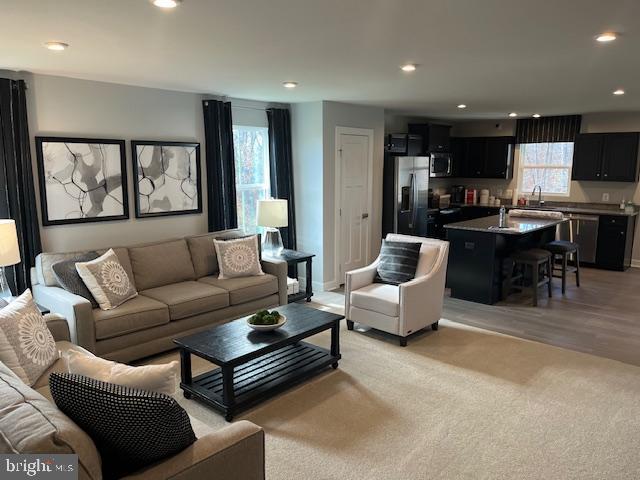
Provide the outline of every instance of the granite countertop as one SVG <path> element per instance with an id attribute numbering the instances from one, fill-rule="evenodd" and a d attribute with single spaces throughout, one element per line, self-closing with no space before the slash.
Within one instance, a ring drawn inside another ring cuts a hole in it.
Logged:
<path id="1" fill-rule="evenodd" d="M 598 215 L 633 216 L 638 216 L 638 211 L 637 207 L 632 213 L 628 213 L 620 209 L 618 205 L 609 204 L 585 203 L 553 202 L 545 202 L 544 206 L 522 206 L 504 205 L 506 209 L 514 209 L 560 211 L 564 213 L 580 213 Z M 482 204 L 452 204 L 451 207 L 474 207 L 495 208 L 499 210 L 500 206 Z"/>
<path id="2" fill-rule="evenodd" d="M 476 231 L 500 234 L 516 235 L 520 235 L 557 225 L 568 220 L 566 219 L 526 218 L 522 217 L 511 218 L 507 216 L 507 228 L 499 229 L 499 215 L 481 218 L 444 225 L 444 228 L 450 229 Z"/>

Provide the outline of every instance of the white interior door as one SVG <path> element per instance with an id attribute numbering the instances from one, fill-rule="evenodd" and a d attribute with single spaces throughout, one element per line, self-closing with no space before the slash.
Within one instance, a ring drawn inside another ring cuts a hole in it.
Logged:
<path id="1" fill-rule="evenodd" d="M 339 243 L 336 252 L 339 256 L 339 283 L 343 283 L 344 273 L 365 266 L 367 262 L 370 218 L 369 205 L 369 180 L 371 136 L 365 135 L 338 133 L 338 159 L 340 171 L 340 203 L 339 207 L 340 221 Z"/>

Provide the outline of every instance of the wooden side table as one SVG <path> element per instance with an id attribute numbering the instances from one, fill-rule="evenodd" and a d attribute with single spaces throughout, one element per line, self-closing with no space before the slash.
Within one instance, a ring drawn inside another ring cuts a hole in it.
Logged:
<path id="1" fill-rule="evenodd" d="M 306 263 L 306 287 L 305 291 L 300 291 L 299 293 L 288 295 L 288 302 L 292 303 L 306 298 L 306 302 L 310 302 L 313 295 L 312 282 L 312 259 L 316 255 L 295 250 L 284 249 L 279 256 L 274 256 L 273 258 L 286 261 L 289 266 L 296 266 L 300 263 Z M 296 280 L 298 277 L 296 267 Z"/>

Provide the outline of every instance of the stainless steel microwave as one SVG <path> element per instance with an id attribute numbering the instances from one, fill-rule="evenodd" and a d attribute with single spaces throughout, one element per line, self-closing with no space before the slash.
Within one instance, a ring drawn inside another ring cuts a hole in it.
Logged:
<path id="1" fill-rule="evenodd" d="M 452 159 L 451 154 L 447 153 L 430 153 L 430 177 L 449 177 L 453 175 L 452 166 Z"/>

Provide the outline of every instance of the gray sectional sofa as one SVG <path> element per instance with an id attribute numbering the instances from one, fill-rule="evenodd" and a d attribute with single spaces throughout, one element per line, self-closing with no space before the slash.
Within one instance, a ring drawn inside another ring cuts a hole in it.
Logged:
<path id="1" fill-rule="evenodd" d="M 285 262 L 262 260 L 263 276 L 218 280 L 218 267 L 213 238 L 230 239 L 245 235 L 240 229 L 218 232 L 127 247 L 113 248 L 121 263 L 139 292 L 138 296 L 111 310 L 92 309 L 90 301 L 61 289 L 50 266 L 59 261 L 69 259 L 86 252 L 54 253 L 41 253 L 36 260 L 36 266 L 31 272 L 33 296 L 37 303 L 65 317 L 69 323 L 72 341 L 101 357 L 123 362 L 131 361 L 174 348 L 172 340 L 259 310 L 287 304 L 287 266 Z M 107 249 L 92 249 L 98 253 L 103 254 Z"/>

